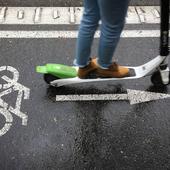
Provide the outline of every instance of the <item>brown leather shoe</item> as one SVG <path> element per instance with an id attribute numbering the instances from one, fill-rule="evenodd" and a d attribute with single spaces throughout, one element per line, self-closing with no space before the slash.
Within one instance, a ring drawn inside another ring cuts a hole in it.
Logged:
<path id="1" fill-rule="evenodd" d="M 97 63 L 97 59 L 96 58 L 92 58 L 94 59 L 91 59 L 89 64 L 85 67 L 83 68 L 79 68 L 78 70 L 78 74 L 77 74 L 79 78 L 83 79 L 87 78 L 87 76 L 91 73 L 96 71 L 98 67 Z"/>
<path id="2" fill-rule="evenodd" d="M 108 78 L 121 78 L 125 77 L 129 75 L 129 69 L 125 67 L 121 66 L 120 67 L 117 63 L 113 62 L 111 66 L 107 69 L 103 69 L 99 67 L 98 67 L 96 72 L 98 75 L 99 76 L 105 78 L 103 77 Z"/>

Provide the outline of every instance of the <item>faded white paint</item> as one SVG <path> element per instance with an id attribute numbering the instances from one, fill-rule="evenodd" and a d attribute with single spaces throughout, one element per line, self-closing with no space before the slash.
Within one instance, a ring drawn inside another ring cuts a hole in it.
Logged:
<path id="1" fill-rule="evenodd" d="M 145 23 L 146 21 L 146 17 L 145 12 L 141 7 L 137 7 L 136 10 L 139 17 L 141 23 Z"/>
<path id="2" fill-rule="evenodd" d="M 87 95 L 57 95 L 56 97 L 56 101 L 91 101 L 96 100 L 94 101 L 103 100 L 128 100 L 128 98 L 127 94 L 89 94 Z"/>
<path id="3" fill-rule="evenodd" d="M 60 17 L 60 14 L 58 10 L 54 10 L 53 13 L 53 18 L 56 19 Z"/>
<path id="4" fill-rule="evenodd" d="M 23 19 L 24 17 L 24 11 L 23 10 L 19 10 L 17 16 L 18 19 Z"/>
<path id="5" fill-rule="evenodd" d="M 77 38 L 78 32 L 76 31 L 0 31 L 0 38 Z M 150 37 L 154 38 L 155 37 L 159 37 L 160 35 L 160 30 L 124 30 L 122 33 L 121 37 L 124 38 L 137 38 Z M 99 38 L 100 36 L 100 31 L 97 31 L 95 35 L 95 38 Z"/>
<path id="6" fill-rule="evenodd" d="M 0 115 L 1 113 L 4 117 L 6 121 L 2 129 L 0 129 L 0 136 L 1 136 L 8 132 L 11 126 L 12 126 L 13 118 L 10 112 L 5 108 L 0 108 Z"/>
<path id="7" fill-rule="evenodd" d="M 13 74 L 13 78 L 12 79 L 6 76 L 5 75 L 0 78 L 6 81 L 6 82 L 4 85 L 0 84 L 0 90 L 4 90 L 0 92 L 0 115 L 1 113 L 4 117 L 6 121 L 2 129 L 0 129 L 0 136 L 1 136 L 7 133 L 12 125 L 13 119 L 11 112 L 22 119 L 22 125 L 26 126 L 27 124 L 28 118 L 27 114 L 26 114 L 21 111 L 21 106 L 23 98 L 24 99 L 29 99 L 30 93 L 30 89 L 29 89 L 26 87 L 17 82 L 19 78 L 19 72 L 14 68 L 10 66 L 2 66 L 1 68 L 0 66 L 0 71 L 8 71 L 12 73 Z M 1 98 L 15 91 L 19 92 L 18 93 L 18 95 L 16 101 L 15 107 L 9 106 L 8 103 Z"/>
<path id="8" fill-rule="evenodd" d="M 80 24 L 81 19 L 83 11 L 83 7 L 31 7 L 0 7 L 0 23 L 3 24 Z M 130 6 L 128 12 L 126 22 L 127 20 L 127 24 L 133 24 L 152 23 L 159 23 L 160 21 L 160 8 L 157 6 Z"/>
<path id="9" fill-rule="evenodd" d="M 70 13 L 69 16 L 70 19 L 69 20 L 71 24 L 75 24 L 76 20 L 75 13 L 75 7 L 70 7 L 69 10 Z"/>
<path id="10" fill-rule="evenodd" d="M 44 10 L 40 7 L 39 7 L 35 9 L 35 13 L 34 20 L 35 23 L 39 23 L 41 20 L 42 10 Z"/>
<path id="11" fill-rule="evenodd" d="M 161 93 L 157 93 L 145 91 L 133 90 L 127 89 L 128 98 L 130 102 L 130 104 L 137 104 L 151 101 L 163 99 L 170 98 L 170 95 L 168 94 Z"/>
<path id="12" fill-rule="evenodd" d="M 6 15 L 7 7 L 2 7 L 0 10 L 0 23 L 3 23 L 5 20 Z"/>
<path id="13" fill-rule="evenodd" d="M 17 82 L 19 78 L 19 72 L 14 68 L 10 66 L 1 66 L 0 68 L 0 72 L 5 71 L 9 71 L 13 74 L 13 78 L 12 78 L 14 82 Z M 14 84 L 12 84 L 8 82 L 8 83 L 3 84 L 3 87 L 1 83 L 0 85 L 0 90 L 1 88 L 5 89 L 9 88 Z"/>
<path id="14" fill-rule="evenodd" d="M 170 95 L 168 94 L 156 93 L 143 91 L 127 89 L 127 94 L 97 94 L 79 95 L 58 95 L 56 96 L 56 100 L 57 102 L 70 101 L 96 101 L 100 100 L 109 101 L 117 100 L 115 101 L 125 100 L 129 100 L 129 101 L 131 105 L 136 104 L 147 102 L 155 100 L 165 99 L 166 98 L 170 98 Z"/>
<path id="15" fill-rule="evenodd" d="M 126 19 L 126 23 L 131 24 L 140 24 L 140 19 L 136 11 L 136 8 L 134 7 L 129 7 L 129 8 Z"/>

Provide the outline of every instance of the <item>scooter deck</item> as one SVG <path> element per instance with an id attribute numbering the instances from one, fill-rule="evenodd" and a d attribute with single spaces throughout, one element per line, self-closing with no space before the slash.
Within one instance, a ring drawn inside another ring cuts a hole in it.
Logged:
<path id="1" fill-rule="evenodd" d="M 58 87 L 66 85 L 75 84 L 91 82 L 95 82 L 110 81 L 121 80 L 136 79 L 147 76 L 151 74 L 156 70 L 165 59 L 167 57 L 158 56 L 157 57 L 143 65 L 142 65 L 135 67 L 130 67 L 126 66 L 130 69 L 130 75 L 126 77 L 122 78 L 97 78 L 81 79 L 77 77 L 73 78 L 60 79 L 52 81 L 50 84 L 53 86 L 57 86 Z"/>

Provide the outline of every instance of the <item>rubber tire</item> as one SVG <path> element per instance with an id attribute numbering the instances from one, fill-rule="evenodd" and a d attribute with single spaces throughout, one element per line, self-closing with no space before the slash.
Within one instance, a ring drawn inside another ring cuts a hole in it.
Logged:
<path id="1" fill-rule="evenodd" d="M 154 86 L 165 86 L 167 85 L 163 84 L 162 79 L 160 73 L 160 71 L 156 71 L 156 73 L 155 71 L 151 77 L 151 81 Z M 168 85 L 170 83 L 169 81 Z M 170 76 L 169 75 L 169 77 L 170 77 Z"/>
<path id="2" fill-rule="evenodd" d="M 59 77 L 54 76 L 50 74 L 44 74 L 44 81 L 48 84 L 50 84 L 52 81 L 60 79 Z"/>

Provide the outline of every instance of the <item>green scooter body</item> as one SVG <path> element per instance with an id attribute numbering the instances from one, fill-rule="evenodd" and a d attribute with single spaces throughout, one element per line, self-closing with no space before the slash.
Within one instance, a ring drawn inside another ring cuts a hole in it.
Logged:
<path id="1" fill-rule="evenodd" d="M 50 74 L 57 77 L 58 78 L 62 79 L 65 78 L 72 78 L 77 77 L 77 71 L 76 67 L 70 66 L 59 64 L 47 64 L 43 66 L 37 66 L 36 68 L 36 72 L 44 74 Z"/>

